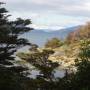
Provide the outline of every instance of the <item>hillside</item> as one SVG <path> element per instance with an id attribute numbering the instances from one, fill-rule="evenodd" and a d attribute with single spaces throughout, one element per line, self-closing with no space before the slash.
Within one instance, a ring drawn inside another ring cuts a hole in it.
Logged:
<path id="1" fill-rule="evenodd" d="M 87 46 L 86 41 L 90 41 L 90 23 L 86 23 L 86 24 L 82 26 L 78 29 L 74 31 L 69 33 L 68 37 L 66 39 L 67 43 L 64 43 L 66 44 L 62 46 L 58 48 L 57 48 L 53 51 L 55 51 L 55 54 L 50 57 L 51 60 L 60 62 L 62 66 L 66 68 L 66 67 L 70 67 L 68 68 L 73 67 L 74 61 L 79 53 L 80 49 L 81 43 L 84 43 L 82 45 L 86 44 Z M 90 55 L 90 52 L 88 52 L 89 53 Z"/>
<path id="2" fill-rule="evenodd" d="M 84 40 L 87 39 L 85 40 L 90 39 L 90 23 L 88 22 L 89 23 L 84 24 L 86 25 L 80 26 L 80 28 L 72 32 L 70 32 L 67 38 L 67 42 L 72 43 L 74 43 L 78 41 L 79 43 L 80 40 Z"/>
<path id="3" fill-rule="evenodd" d="M 40 46 L 41 47 L 45 44 L 47 40 L 52 38 L 56 37 L 60 39 L 65 39 L 68 35 L 70 32 L 74 31 L 78 28 L 80 27 L 78 26 L 74 26 L 76 27 L 72 27 L 64 29 L 54 31 L 48 30 L 46 30 L 46 31 L 42 29 L 40 30 L 34 30 L 29 33 L 29 32 L 21 36 L 24 37 L 30 40 L 30 42 L 31 42 Z M 51 32 L 46 32 L 49 31 Z"/>

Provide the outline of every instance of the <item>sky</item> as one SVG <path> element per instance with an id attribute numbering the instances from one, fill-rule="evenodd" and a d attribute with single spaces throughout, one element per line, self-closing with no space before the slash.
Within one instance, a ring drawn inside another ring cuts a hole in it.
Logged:
<path id="1" fill-rule="evenodd" d="M 84 24 L 90 20 L 90 0 L 0 0 L 1 1 L 6 3 L 5 6 L 9 11 L 9 12 L 12 16 L 9 18 L 13 20 L 14 19 L 19 18 L 17 17 L 26 18 L 24 19 L 30 18 L 32 21 L 32 25 L 30 25 L 36 29 L 43 29 L 58 30 L 58 29 L 70 27 Z"/>

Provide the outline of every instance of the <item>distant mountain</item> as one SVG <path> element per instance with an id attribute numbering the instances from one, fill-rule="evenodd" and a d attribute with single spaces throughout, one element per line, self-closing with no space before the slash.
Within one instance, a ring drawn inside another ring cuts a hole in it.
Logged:
<path id="1" fill-rule="evenodd" d="M 74 26 L 76 27 L 72 27 L 64 29 L 56 30 L 57 31 L 46 30 L 46 31 L 42 29 L 40 30 L 33 30 L 27 33 L 22 36 L 23 37 L 28 38 L 26 39 L 30 40 L 30 42 L 38 45 L 41 47 L 45 44 L 46 41 L 54 37 L 56 37 L 60 39 L 65 39 L 70 32 L 74 31 L 80 27 L 78 26 Z M 50 32 L 47 32 L 48 31 Z"/>

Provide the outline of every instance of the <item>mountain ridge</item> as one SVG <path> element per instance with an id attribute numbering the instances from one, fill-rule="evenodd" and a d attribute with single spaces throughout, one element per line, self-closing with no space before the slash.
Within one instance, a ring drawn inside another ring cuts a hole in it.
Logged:
<path id="1" fill-rule="evenodd" d="M 74 31 L 78 29 L 80 26 L 73 26 L 75 27 L 71 27 L 67 28 L 54 31 L 47 30 L 49 31 L 48 33 L 46 29 L 46 31 L 43 29 L 33 30 L 28 33 L 27 33 L 21 36 L 27 38 L 30 42 L 36 44 L 41 47 L 44 46 L 44 45 L 46 42 L 48 40 L 55 37 L 61 39 L 65 39 L 68 35 L 69 33 Z"/>

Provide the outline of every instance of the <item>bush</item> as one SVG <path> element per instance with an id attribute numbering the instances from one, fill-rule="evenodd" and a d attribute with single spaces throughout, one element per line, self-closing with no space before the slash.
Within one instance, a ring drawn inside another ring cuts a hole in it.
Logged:
<path id="1" fill-rule="evenodd" d="M 52 38 L 52 39 L 47 41 L 45 45 L 46 48 L 55 48 L 59 47 L 63 44 L 62 41 L 57 38 Z"/>

